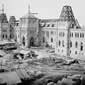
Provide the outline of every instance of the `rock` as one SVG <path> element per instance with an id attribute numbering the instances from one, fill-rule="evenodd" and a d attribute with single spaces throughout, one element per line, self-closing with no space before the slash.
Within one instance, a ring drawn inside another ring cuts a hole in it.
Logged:
<path id="1" fill-rule="evenodd" d="M 71 80 L 73 79 L 63 78 L 61 82 L 63 83 L 60 85 L 73 85 L 74 82 Z"/>
<path id="2" fill-rule="evenodd" d="M 59 80 L 56 85 L 62 85 L 62 82 Z"/>
<path id="3" fill-rule="evenodd" d="M 68 76 L 68 78 L 73 79 L 80 79 L 81 77 L 81 75 L 79 74 L 74 74 L 76 75 Z"/>
<path id="4" fill-rule="evenodd" d="M 81 85 L 85 85 L 85 74 L 81 79 Z"/>
<path id="5" fill-rule="evenodd" d="M 49 82 L 49 83 L 46 84 L 48 85 L 57 85 L 53 82 Z"/>
<path id="6" fill-rule="evenodd" d="M 76 74 L 72 76 L 72 81 L 76 82 L 73 84 L 75 85 L 80 85 L 81 83 L 81 75 L 80 74 Z"/>

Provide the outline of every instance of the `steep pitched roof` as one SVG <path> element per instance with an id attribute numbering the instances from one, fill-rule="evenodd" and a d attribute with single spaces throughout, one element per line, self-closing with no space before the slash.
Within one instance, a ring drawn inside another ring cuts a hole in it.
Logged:
<path id="1" fill-rule="evenodd" d="M 43 23 L 50 22 L 55 22 L 59 20 L 57 19 L 41 19 L 40 22 L 45 22 Z"/>
<path id="2" fill-rule="evenodd" d="M 80 28 L 80 26 L 77 20 L 78 19 L 75 19 L 72 8 L 70 8 L 72 7 L 67 5 L 63 7 L 60 15 L 59 19 L 65 21 L 69 21 L 70 22 L 69 27 L 74 28 L 74 26 L 77 26 L 75 27 Z"/>
<path id="3" fill-rule="evenodd" d="M 15 23 L 16 21 L 16 20 L 15 16 L 10 16 L 9 22 L 11 23 Z"/>
<path id="4" fill-rule="evenodd" d="M 22 18 L 37 18 L 32 14 L 27 14 L 21 17 Z"/>
<path id="5" fill-rule="evenodd" d="M 38 13 L 32 13 L 30 9 L 30 5 L 28 5 L 28 13 L 20 18 L 33 18 L 37 19 L 38 18 L 33 15 Z"/>
<path id="6" fill-rule="evenodd" d="M 8 23 L 7 17 L 5 13 L 1 13 L 0 16 L 0 22 L 3 23 Z"/>
<path id="7" fill-rule="evenodd" d="M 71 21 L 75 21 L 75 19 L 71 6 L 67 6 L 67 5 L 63 7 L 59 18 L 63 20 Z"/>

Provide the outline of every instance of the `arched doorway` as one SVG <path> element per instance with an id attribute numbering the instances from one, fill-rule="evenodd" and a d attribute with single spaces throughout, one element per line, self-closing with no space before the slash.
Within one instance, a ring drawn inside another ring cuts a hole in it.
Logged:
<path id="1" fill-rule="evenodd" d="M 34 42 L 34 38 L 32 36 L 30 39 L 30 46 L 34 46 L 35 45 Z"/>
<path id="2" fill-rule="evenodd" d="M 45 43 L 45 37 L 43 37 L 43 43 Z"/>
<path id="3" fill-rule="evenodd" d="M 22 41 L 22 43 L 25 47 L 25 37 L 23 35 Z"/>

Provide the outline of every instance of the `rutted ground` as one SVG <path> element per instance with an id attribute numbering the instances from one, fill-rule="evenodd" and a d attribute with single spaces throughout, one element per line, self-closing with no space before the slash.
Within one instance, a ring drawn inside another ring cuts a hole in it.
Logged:
<path id="1" fill-rule="evenodd" d="M 85 79 L 85 62 L 83 61 L 78 60 L 75 62 L 71 61 L 73 62 L 68 63 L 67 60 L 69 60 L 65 57 L 61 57 L 57 55 L 53 54 L 55 53 L 50 53 L 47 51 L 39 50 L 35 53 L 38 53 L 39 56 L 43 58 L 34 59 L 30 59 L 21 61 L 10 61 L 9 69 L 8 69 L 9 71 L 8 72 L 4 72 L 3 75 L 1 72 L 0 76 L 2 76 L 6 77 L 8 76 L 6 76 L 8 73 L 15 72 L 19 78 L 20 79 L 20 83 L 17 84 L 20 85 L 28 85 L 29 82 L 29 85 L 85 85 L 84 81 Z M 7 83 L 11 85 L 12 85 L 13 82 L 10 83 L 9 81 L 5 82 Z M 12 78 L 13 76 L 12 77 L 7 77 L 9 78 Z M 3 77 L 0 78 L 1 79 Z M 2 82 L 1 80 L 0 82 Z"/>
<path id="2" fill-rule="evenodd" d="M 44 59 L 37 60 L 31 61 L 33 62 L 28 62 L 28 68 L 24 69 L 27 70 L 25 69 L 30 69 L 30 72 L 33 72 L 33 74 L 30 80 L 29 78 L 27 81 L 28 84 L 30 81 L 30 85 L 48 85 L 46 84 L 51 85 L 81 85 L 77 83 L 81 83 L 81 78 L 83 81 L 84 67 L 83 69 L 82 65 L 78 64 L 73 65 L 75 64 L 69 66 L 67 65 L 63 66 L 65 65 L 62 65 L 60 64 L 66 62 L 62 59 L 59 59 L 55 58 L 57 59 L 56 62 L 57 62 L 56 64 L 53 60 L 53 58 L 42 58 Z M 25 85 L 27 85 L 26 82 Z M 65 83 L 63 84 L 60 83 Z M 84 85 L 83 83 L 82 85 Z"/>

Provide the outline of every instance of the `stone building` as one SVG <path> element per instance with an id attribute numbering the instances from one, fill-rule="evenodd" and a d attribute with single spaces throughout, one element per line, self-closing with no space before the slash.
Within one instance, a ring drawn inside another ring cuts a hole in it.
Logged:
<path id="1" fill-rule="evenodd" d="M 57 26 L 58 24 L 56 39 L 57 37 L 56 41 L 56 45 L 55 50 L 56 53 L 62 56 L 69 56 L 75 58 L 79 58 L 83 57 L 83 59 L 85 55 L 84 51 L 85 53 L 85 29 L 80 26 L 77 20 L 78 19 L 75 19 L 71 6 L 64 6 L 62 10 L 60 15 L 59 20 L 57 23 L 58 23 Z"/>
<path id="2" fill-rule="evenodd" d="M 56 40 L 57 26 L 57 19 L 42 19 L 40 22 L 42 34 L 42 40 L 43 46 L 48 46 L 54 48 L 55 48 L 56 44 Z"/>
<path id="3" fill-rule="evenodd" d="M 16 24 L 14 28 L 14 39 L 16 43 L 20 44 L 20 31 L 19 24 L 19 20 L 16 20 Z"/>
<path id="4" fill-rule="evenodd" d="M 10 39 L 9 36 L 10 32 L 9 34 L 9 25 L 6 14 L 4 12 L 0 14 L 0 38 L 1 42 L 3 40 L 9 40 Z"/>
<path id="5" fill-rule="evenodd" d="M 9 22 L 6 15 L 6 13 L 4 13 L 4 8 L 2 6 L 2 12 L 0 14 L 0 41 L 5 41 L 3 40 L 10 41 L 14 41 L 15 39 L 15 26 L 17 26 L 16 20 L 14 16 L 11 16 L 9 20 Z"/>
<path id="6" fill-rule="evenodd" d="M 76 29 L 76 26 L 75 28 L 70 30 L 70 42 L 69 46 L 70 44 L 69 53 L 71 57 L 79 58 L 84 59 L 85 59 L 84 56 L 85 58 L 85 28 L 82 28 L 82 27 L 78 29 Z"/>
<path id="7" fill-rule="evenodd" d="M 10 16 L 9 23 L 10 29 L 9 27 L 10 31 L 9 29 L 10 33 L 10 36 L 9 34 L 10 40 L 13 40 L 14 42 L 15 38 L 16 34 L 15 36 L 15 30 L 17 25 L 17 21 L 15 17 L 16 16 Z"/>
<path id="8" fill-rule="evenodd" d="M 44 46 L 48 45 L 52 47 L 53 48 L 55 48 L 55 53 L 61 56 L 64 56 L 76 58 L 84 58 L 85 54 L 84 51 L 85 53 L 85 28 L 81 27 L 78 22 L 78 21 L 74 16 L 71 6 L 67 6 L 67 5 L 63 7 L 60 15 L 58 19 L 41 19 L 40 23 L 42 32 L 42 41 L 43 45 L 46 45 Z"/>
<path id="9" fill-rule="evenodd" d="M 19 33 L 18 36 L 19 40 L 18 38 L 19 44 L 21 44 L 22 47 L 26 47 L 27 48 L 31 46 L 39 45 L 39 39 L 40 41 L 39 36 L 39 31 L 40 33 L 39 24 L 39 19 L 35 17 L 33 13 L 31 13 L 30 8 L 31 7 L 29 7 L 27 15 L 24 16 L 20 18 L 19 23 L 18 29 Z"/>
<path id="10" fill-rule="evenodd" d="M 17 40 L 23 48 L 24 47 L 28 48 L 30 46 L 40 45 L 45 46 L 49 46 L 55 49 L 55 53 L 61 56 L 64 56 L 77 58 L 81 58 L 85 56 L 85 28 L 83 28 L 79 25 L 78 21 L 74 16 L 71 6 L 67 6 L 67 5 L 63 7 L 59 18 L 57 19 L 39 19 L 34 16 L 33 13 L 30 12 L 30 8 L 28 11 L 28 14 L 20 18 L 19 22 L 19 26 L 18 24 L 16 32 L 17 36 Z M 82 57 L 79 57 L 80 56 Z"/>

